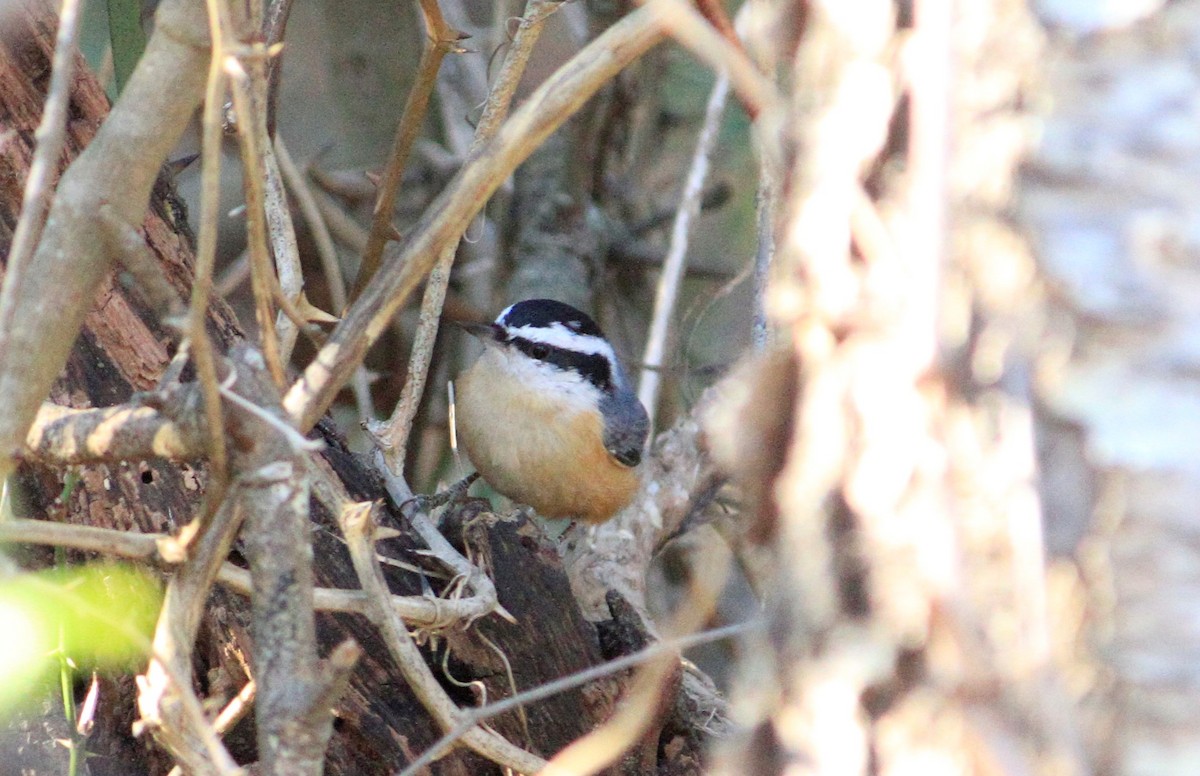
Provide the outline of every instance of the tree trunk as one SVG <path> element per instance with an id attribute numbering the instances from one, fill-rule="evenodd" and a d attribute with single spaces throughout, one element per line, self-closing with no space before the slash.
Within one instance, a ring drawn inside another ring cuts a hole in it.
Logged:
<path id="1" fill-rule="evenodd" d="M 1200 82 L 1194 67 L 1194 39 L 1200 31 L 1200 3 L 1180 2 L 1075 9 L 1082 15 L 1057 14 L 1066 34 L 1050 39 L 1042 91 L 1052 96 L 1042 140 L 1025 179 L 1023 208 L 1049 294 L 1048 317 L 1055 337 L 1038 370 L 1044 413 L 1042 448 L 1048 523 L 1063 588 L 1086 604 L 1076 618 L 1087 624 L 1084 643 L 1094 648 L 1076 687 L 1095 732 L 1095 758 L 1100 772 L 1128 776 L 1193 774 L 1200 759 L 1200 735 L 1194 711 L 1200 701 L 1200 618 L 1200 567 L 1196 562 L 1196 506 L 1200 501 L 1200 472 L 1196 452 L 1200 431 L 1200 384 L 1197 380 L 1200 284 L 1195 258 L 1200 207 L 1194 192 L 1200 157 L 1200 134 L 1195 119 Z M 1071 37 L 1105 25 L 1115 26 L 1092 37 Z"/>

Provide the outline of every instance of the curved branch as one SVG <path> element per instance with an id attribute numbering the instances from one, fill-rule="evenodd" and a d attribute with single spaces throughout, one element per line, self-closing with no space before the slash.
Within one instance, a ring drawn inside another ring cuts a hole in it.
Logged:
<path id="1" fill-rule="evenodd" d="M 532 151 L 586 102 L 605 83 L 664 37 L 657 15 L 648 6 L 631 13 L 583 49 L 537 89 L 482 150 L 476 162 L 466 165 L 429 207 L 402 248 L 377 275 L 285 398 L 284 406 L 302 429 L 311 428 L 352 374 L 370 346 L 379 338 L 396 312 L 406 303 L 445 246 L 459 239 L 484 202 Z"/>
<path id="2" fill-rule="evenodd" d="M 21 325 L 11 328 L 0 365 L 0 395 L 4 396 L 6 412 L 0 413 L 0 479 L 11 470 L 10 455 L 21 445 L 42 401 L 65 363 L 93 296 L 116 261 L 108 240 L 96 238 L 108 229 L 101 214 L 103 208 L 133 228 L 141 224 L 159 168 L 200 102 L 210 53 L 203 8 L 187 0 L 167 0 L 158 8 L 156 29 L 139 65 L 98 134 L 63 175 L 40 242 L 14 302 L 10 320 Z"/>

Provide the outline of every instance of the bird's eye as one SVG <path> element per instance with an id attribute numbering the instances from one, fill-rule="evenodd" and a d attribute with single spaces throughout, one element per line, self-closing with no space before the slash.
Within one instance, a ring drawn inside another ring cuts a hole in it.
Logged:
<path id="1" fill-rule="evenodd" d="M 534 359 L 541 360 L 545 359 L 549 354 L 549 347 L 546 345 L 538 343 L 534 343 L 530 348 L 529 352 Z"/>

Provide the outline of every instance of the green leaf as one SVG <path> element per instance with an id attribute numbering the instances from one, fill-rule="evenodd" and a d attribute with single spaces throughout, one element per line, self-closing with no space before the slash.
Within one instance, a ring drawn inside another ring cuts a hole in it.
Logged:
<path id="1" fill-rule="evenodd" d="M 20 575 L 0 580 L 0 670 L 0 714 L 20 701 L 33 700 L 37 686 L 50 687 L 64 661 L 83 670 L 125 670 L 146 656 L 163 596 L 158 578 L 129 564 L 99 563 Z"/>

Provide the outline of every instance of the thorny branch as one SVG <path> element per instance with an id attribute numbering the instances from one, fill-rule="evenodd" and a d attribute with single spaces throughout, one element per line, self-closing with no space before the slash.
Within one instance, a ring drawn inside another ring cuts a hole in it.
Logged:
<path id="1" fill-rule="evenodd" d="M 359 580 L 370 601 L 372 618 L 380 629 L 390 652 L 400 667 L 414 692 L 444 731 L 455 729 L 462 713 L 438 682 L 403 624 L 391 609 L 381 603 L 387 599 L 386 583 L 376 561 L 373 546 L 370 504 L 350 506 L 341 516 L 342 526 Z M 546 765 L 542 759 L 515 746 L 498 735 L 477 726 L 464 734 L 463 739 L 467 746 L 492 761 L 519 772 L 536 773 Z"/>
<path id="2" fill-rule="evenodd" d="M 309 636 L 313 597 L 348 611 L 366 611 L 387 632 L 389 645 L 443 728 L 453 729 L 461 714 L 439 688 L 401 623 L 403 609 L 382 585 L 369 536 L 347 516 L 347 535 L 364 590 L 312 592 L 311 579 L 305 579 L 307 482 L 300 450 L 276 451 L 260 460 L 234 449 L 239 469 L 260 475 L 239 483 L 237 494 L 246 508 L 215 496 L 209 502 L 214 518 L 199 524 L 184 561 L 171 580 L 155 636 L 154 657 L 140 683 L 139 705 L 146 725 L 189 768 L 202 773 L 225 770 L 228 754 L 211 748 L 212 732 L 195 714 L 179 717 L 176 691 L 169 678 L 190 675 L 193 643 L 209 585 L 219 578 L 232 587 L 247 590 L 242 573 L 223 563 L 245 511 L 251 521 L 273 519 L 290 526 L 285 550 L 271 544 L 271 530 L 249 530 L 248 549 L 254 568 L 268 573 L 254 583 L 260 753 L 268 770 L 283 762 L 296 773 L 317 770 L 328 733 L 328 707 L 354 660 L 349 650 L 336 651 L 329 677 L 315 664 L 315 643 Z M 436 257 L 453 256 L 453 247 L 473 213 L 510 170 L 605 81 L 659 40 L 662 33 L 650 13 L 637 11 L 602 36 L 540 88 L 490 143 L 478 146 L 460 177 L 434 206 L 397 259 L 381 272 L 384 291 L 368 293 L 344 326 L 342 343 L 363 349 Z M 95 460 L 119 453 L 191 457 L 207 429 L 207 453 L 215 468 L 209 495 L 220 494 L 219 480 L 227 468 L 225 435 L 229 424 L 251 427 L 259 421 L 254 414 L 232 410 L 226 423 L 217 383 L 218 365 L 202 323 L 208 304 L 218 219 L 215 196 L 221 106 L 232 56 L 242 54 L 224 3 L 210 0 L 208 19 L 213 39 L 204 127 L 203 213 L 197 279 L 192 302 L 189 347 L 199 373 L 208 423 L 186 428 L 154 416 L 153 409 L 117 409 L 84 416 L 65 410 L 30 435 L 39 454 L 67 460 Z M 410 613 L 412 622 L 435 627 L 451 616 L 469 619 L 497 610 L 494 587 L 481 571 L 453 551 L 430 522 L 417 518 L 414 527 L 475 591 L 478 610 L 421 601 Z M 173 563 L 184 557 L 168 538 L 156 536 L 131 538 L 83 531 L 36 532 L 23 522 L 0 527 L 0 534 Z M 478 752 L 512 768 L 530 772 L 545 763 L 487 731 L 475 727 L 464 734 L 465 742 Z M 159 29 L 145 58 L 154 63 L 155 43 L 166 30 L 200 64 L 208 52 L 171 25 L 176 10 L 168 0 L 160 10 Z M 478 138 L 481 144 L 504 112 L 512 85 L 498 86 Z M 263 138 L 257 127 L 260 112 L 251 108 L 236 74 L 233 91 L 247 125 L 244 138 Z M 322 392 L 290 408 L 307 422 L 328 403 Z M 514 84 L 529 48 L 514 46 L 512 71 L 505 70 Z M 304 685 L 299 695 L 281 699 L 285 676 Z M 268 425 L 248 435 L 258 440 L 276 440 L 278 428 Z M 531 3 L 530 18 L 544 18 L 554 3 Z M 99 441 L 96 435 L 115 427 L 132 435 Z M 200 92 L 196 66 L 189 81 L 191 106 Z M 255 149 L 246 139 L 246 159 L 261 160 L 265 147 Z M 333 348 L 337 366 L 356 363 L 361 353 L 343 357 Z M 280 596 L 303 604 L 266 610 Z M 135 99 L 141 66 L 127 88 L 127 100 Z M 236 385 L 245 385 L 258 369 L 238 373 Z M 173 104 L 167 113 L 173 130 L 181 108 Z M 252 245 L 264 242 L 252 215 Z M 65 419 L 71 436 L 53 437 Z M 80 439 L 76 447 L 58 446 L 55 440 Z M 267 332 L 263 344 L 270 349 L 274 340 Z M 135 224 L 123 208 L 117 215 Z M 165 144 L 158 134 L 152 151 Z M 146 176 L 140 167 L 135 185 Z M 263 52 L 251 51 L 255 63 Z"/>
<path id="3" fill-rule="evenodd" d="M 285 397 L 285 407 L 303 430 L 311 427 L 322 414 L 392 318 L 418 286 L 445 246 L 458 240 L 482 204 L 525 158 L 609 79 L 663 38 L 655 14 L 644 8 L 627 15 L 584 48 L 537 89 L 484 148 L 476 162 L 465 165 L 439 197 L 431 203 L 398 254 L 390 258 L 332 334 L 329 340 Z"/>
<path id="4" fill-rule="evenodd" d="M 368 239 L 350 296 L 351 301 L 358 299 L 379 268 L 387 241 L 394 239 L 393 208 L 407 160 L 427 112 L 429 99 L 435 87 L 442 60 L 449 53 L 461 51 L 457 43 L 461 36 L 445 22 L 436 0 L 418 0 L 426 28 L 426 36 L 416 76 L 410 90 L 388 159 L 381 176 Z"/>
<path id="5" fill-rule="evenodd" d="M 421 306 L 419 323 L 413 344 L 406 379 L 397 406 L 386 424 L 371 433 L 383 452 L 384 461 L 393 474 L 401 475 L 409 437 L 421 400 L 438 330 L 457 245 L 457 241 L 448 241 L 441 250 L 429 276 Z M 508 111 L 509 106 L 546 19 L 559 8 L 560 0 L 529 0 L 519 26 L 488 98 L 466 158 L 468 164 L 477 158 L 484 143 L 493 137 Z"/>

